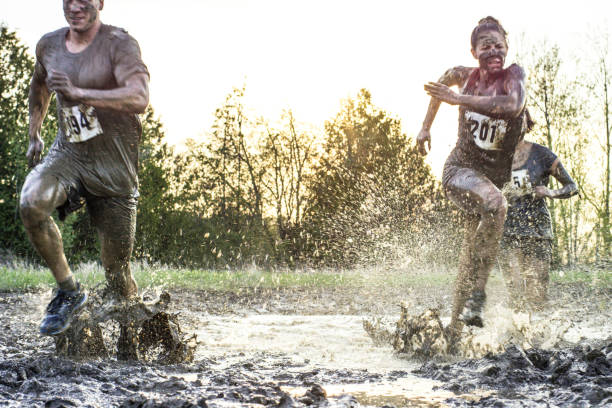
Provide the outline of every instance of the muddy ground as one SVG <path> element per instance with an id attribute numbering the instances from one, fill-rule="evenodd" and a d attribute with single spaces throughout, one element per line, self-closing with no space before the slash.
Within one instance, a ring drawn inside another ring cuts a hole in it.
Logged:
<path id="1" fill-rule="evenodd" d="M 369 337 L 363 328 L 363 319 L 379 319 L 391 322 L 399 315 L 399 303 L 408 299 L 414 314 L 436 306 L 443 317 L 449 315 L 450 289 L 442 287 L 415 290 L 399 287 L 382 288 L 247 290 L 236 293 L 193 291 L 171 291 L 173 311 L 179 313 L 183 329 L 197 335 L 199 344 L 193 363 L 169 365 L 119 362 L 114 357 L 78 362 L 56 356 L 53 339 L 38 335 L 38 325 L 51 292 L 0 293 L 0 406 L 81 407 L 190 407 L 331 406 L 344 407 L 377 406 L 612 406 L 612 292 L 610 288 L 594 288 L 587 284 L 554 285 L 551 289 L 552 307 L 542 314 L 517 319 L 506 307 L 503 287 L 490 286 L 488 307 L 485 316 L 490 323 L 479 333 L 470 334 L 497 347 L 493 340 L 510 342 L 502 354 L 486 354 L 487 346 L 476 352 L 477 359 L 434 357 L 424 361 L 395 353 L 390 345 Z M 512 331 L 511 326 L 524 337 L 499 337 L 500 332 Z M 525 326 L 540 326 L 530 335 L 525 334 Z M 111 337 L 113 327 L 106 328 Z"/>

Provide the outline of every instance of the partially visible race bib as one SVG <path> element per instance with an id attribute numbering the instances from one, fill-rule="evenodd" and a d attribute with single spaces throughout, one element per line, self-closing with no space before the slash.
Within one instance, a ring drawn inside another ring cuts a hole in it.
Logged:
<path id="1" fill-rule="evenodd" d="M 69 142 L 76 143 L 83 142 L 99 135 L 103 133 L 102 128 L 98 120 L 94 107 L 81 104 L 75 106 L 62 108 L 61 113 L 64 119 L 66 136 Z"/>
<path id="2" fill-rule="evenodd" d="M 507 131 L 507 122 L 502 119 L 494 119 L 478 113 L 470 111 L 465 111 L 465 118 L 468 129 L 474 138 L 474 141 L 478 147 L 484 150 L 501 150 L 504 137 Z"/>
<path id="3" fill-rule="evenodd" d="M 523 169 L 519 170 L 512 170 L 512 176 L 511 181 L 514 187 L 521 188 L 532 188 L 531 183 L 529 175 L 527 169 Z"/>

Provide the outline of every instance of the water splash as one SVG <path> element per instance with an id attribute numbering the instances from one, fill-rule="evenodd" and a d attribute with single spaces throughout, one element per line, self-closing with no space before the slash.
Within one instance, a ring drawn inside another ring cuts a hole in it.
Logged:
<path id="1" fill-rule="evenodd" d="M 116 351 L 117 358 L 124 360 L 140 360 L 168 364 L 193 361 L 196 344 L 196 337 L 182 332 L 178 320 L 178 314 L 169 314 L 170 295 L 164 291 L 158 297 L 149 292 L 140 297 L 125 299 L 117 299 L 104 288 L 91 290 L 88 302 L 66 332 L 55 337 L 56 353 L 76 359 L 107 358 Z"/>

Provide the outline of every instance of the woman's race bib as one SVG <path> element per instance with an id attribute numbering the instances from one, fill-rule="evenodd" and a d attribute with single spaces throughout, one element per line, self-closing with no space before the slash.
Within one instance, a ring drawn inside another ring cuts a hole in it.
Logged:
<path id="1" fill-rule="evenodd" d="M 507 122 L 502 119 L 494 119 L 478 113 L 470 111 L 465 111 L 465 118 L 469 133 L 474 137 L 474 141 L 477 146 L 484 150 L 502 150 L 502 145 L 503 139 L 507 131 Z"/>
<path id="2" fill-rule="evenodd" d="M 81 104 L 74 106 L 61 108 L 61 112 L 65 125 L 65 134 L 69 142 L 76 143 L 83 142 L 103 133 L 102 128 L 98 120 L 94 107 Z"/>

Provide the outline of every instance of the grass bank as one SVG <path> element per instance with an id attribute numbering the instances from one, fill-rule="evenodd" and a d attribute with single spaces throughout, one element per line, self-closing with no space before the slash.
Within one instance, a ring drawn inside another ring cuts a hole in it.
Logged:
<path id="1" fill-rule="evenodd" d="M 232 291 L 241 288 L 290 288 L 294 287 L 311 288 L 317 287 L 326 288 L 354 286 L 359 285 L 362 280 L 355 274 L 326 272 L 322 271 L 268 271 L 255 269 L 240 271 L 218 271 L 194 269 L 181 269 L 165 267 L 144 265 L 136 263 L 131 268 L 140 287 L 165 287 L 177 289 L 203 289 L 225 291 Z M 0 290 L 7 291 L 23 291 L 50 288 L 55 286 L 55 281 L 47 268 L 28 266 L 5 267 L 0 266 Z M 100 265 L 92 263 L 79 266 L 74 271 L 76 278 L 87 287 L 92 287 L 105 282 L 104 271 Z"/>
<path id="2" fill-rule="evenodd" d="M 612 288 L 612 268 L 608 267 L 593 267 L 586 265 L 577 265 L 575 266 L 561 269 L 552 272 L 550 276 L 551 281 L 559 283 L 584 283 L 599 287 L 607 287 Z"/>
<path id="3" fill-rule="evenodd" d="M 152 266 L 135 262 L 131 268 L 140 287 L 164 287 L 176 289 L 187 289 L 233 291 L 243 288 L 260 288 L 264 289 L 285 288 L 334 288 L 359 287 L 382 288 L 395 286 L 416 288 L 427 287 L 443 287 L 452 285 L 455 277 L 453 271 L 439 270 L 420 272 L 413 272 L 386 269 L 380 270 L 370 269 L 347 271 L 312 270 L 304 271 L 269 271 L 257 269 L 232 271 L 219 271 L 195 269 L 182 269 L 159 266 Z M 24 291 L 50 288 L 55 286 L 54 279 L 46 268 L 23 265 L 9 267 L 0 265 L 0 291 Z M 551 281 L 558 283 L 579 283 L 602 287 L 612 287 L 612 270 L 581 266 L 551 272 Z M 92 287 L 105 281 L 104 271 L 96 262 L 82 265 L 75 269 L 75 276 L 87 287 Z M 491 279 L 496 280 L 502 279 L 496 274 Z"/>

